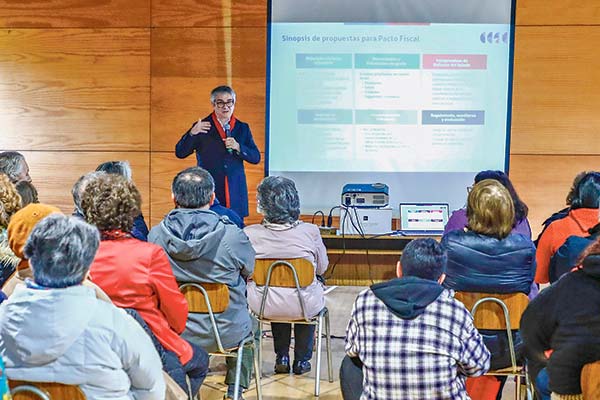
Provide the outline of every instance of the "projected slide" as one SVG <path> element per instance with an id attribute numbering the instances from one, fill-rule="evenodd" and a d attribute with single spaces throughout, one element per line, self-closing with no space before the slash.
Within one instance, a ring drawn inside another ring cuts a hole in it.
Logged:
<path id="1" fill-rule="evenodd" d="M 294 171 L 373 171 L 389 172 L 443 171 L 477 171 L 488 168 L 502 168 L 505 158 L 507 85 L 508 77 L 508 25 L 490 24 L 412 24 L 364 23 L 276 23 L 271 28 L 271 86 L 270 167 L 275 170 Z M 293 148 L 297 156 L 290 158 L 286 149 Z"/>
<path id="2" fill-rule="evenodd" d="M 294 180 L 300 193 L 302 212 L 307 213 L 330 208 L 340 203 L 341 189 L 346 183 L 383 183 L 389 186 L 390 203 L 397 217 L 399 203 L 448 203 L 451 210 L 464 207 L 467 187 L 472 184 L 474 175 L 483 169 L 508 170 L 509 149 L 511 77 L 515 0 L 269 0 L 267 87 L 267 123 L 266 170 L 269 175 L 283 175 Z"/>

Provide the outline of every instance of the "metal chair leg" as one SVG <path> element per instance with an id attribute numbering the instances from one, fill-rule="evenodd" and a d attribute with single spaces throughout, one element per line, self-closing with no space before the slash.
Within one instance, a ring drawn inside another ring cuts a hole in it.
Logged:
<path id="1" fill-rule="evenodd" d="M 517 400 L 521 400 L 521 378 L 520 374 L 518 374 L 514 377 L 516 377 L 516 395 L 515 399 Z"/>
<path id="2" fill-rule="evenodd" d="M 330 324 L 329 313 L 328 310 L 325 316 L 325 321 L 326 341 L 326 345 L 328 368 L 328 374 L 329 382 L 332 383 L 333 381 L 333 369 L 332 360 L 331 345 Z"/>
<path id="3" fill-rule="evenodd" d="M 323 314 L 320 314 L 318 319 L 317 332 L 317 358 L 316 362 L 315 385 L 315 390 L 314 394 L 317 398 L 320 393 L 320 379 L 321 361 L 322 339 Z"/>
<path id="4" fill-rule="evenodd" d="M 237 353 L 236 368 L 234 388 L 234 395 L 233 400 L 239 400 L 240 379 L 241 375 L 242 364 L 242 360 L 244 348 L 245 343 L 241 343 L 243 344 L 238 348 Z"/>
<path id="5" fill-rule="evenodd" d="M 262 321 L 258 320 L 258 350 L 257 348 L 258 354 L 258 368 L 255 373 L 261 376 L 259 377 L 262 378 L 263 353 L 263 345 L 262 347 L 263 339 L 263 331 L 262 329 L 263 325 Z"/>
<path id="6" fill-rule="evenodd" d="M 259 360 L 259 352 L 256 352 L 256 345 L 254 345 L 255 353 L 253 359 L 254 359 L 255 377 L 256 390 L 257 396 L 257 400 L 262 400 L 262 399 L 261 376 Z"/>

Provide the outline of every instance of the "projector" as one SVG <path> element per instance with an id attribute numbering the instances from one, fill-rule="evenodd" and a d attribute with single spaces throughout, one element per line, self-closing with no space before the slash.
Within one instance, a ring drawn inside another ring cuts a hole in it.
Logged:
<path id="1" fill-rule="evenodd" d="M 380 183 L 374 183 L 372 184 L 345 184 L 342 190 L 341 201 L 341 205 L 348 207 L 369 208 L 374 208 L 385 207 L 389 205 L 389 188 L 386 184 Z"/>

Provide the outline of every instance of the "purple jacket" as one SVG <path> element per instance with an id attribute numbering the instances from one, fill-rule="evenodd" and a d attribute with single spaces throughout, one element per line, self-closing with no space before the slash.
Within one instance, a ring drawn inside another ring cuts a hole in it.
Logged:
<path id="1" fill-rule="evenodd" d="M 465 208 L 464 208 L 453 211 L 444 229 L 444 235 L 451 231 L 456 230 L 461 230 L 467 226 L 468 221 Z M 513 229 L 511 233 L 515 234 L 520 234 L 530 239 L 532 234 L 530 226 L 527 217 L 517 223 Z"/>

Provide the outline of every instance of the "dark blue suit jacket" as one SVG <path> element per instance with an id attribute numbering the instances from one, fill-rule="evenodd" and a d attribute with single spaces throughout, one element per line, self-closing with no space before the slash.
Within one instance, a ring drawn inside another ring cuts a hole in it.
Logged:
<path id="1" fill-rule="evenodd" d="M 230 208 L 236 212 L 242 218 L 248 216 L 248 192 L 243 162 L 245 161 L 257 165 L 260 161 L 260 153 L 254 141 L 248 124 L 237 119 L 231 135 L 240 145 L 240 152 L 228 152 L 210 113 L 203 121 L 211 122 L 211 129 L 205 134 L 191 135 L 189 130 L 185 133 L 177 144 L 175 149 L 177 158 L 184 158 L 196 151 L 197 165 L 207 170 L 213 177 L 215 181 L 215 194 L 221 204 L 226 204 L 225 191 L 225 177 L 227 177 L 230 197 Z"/>

